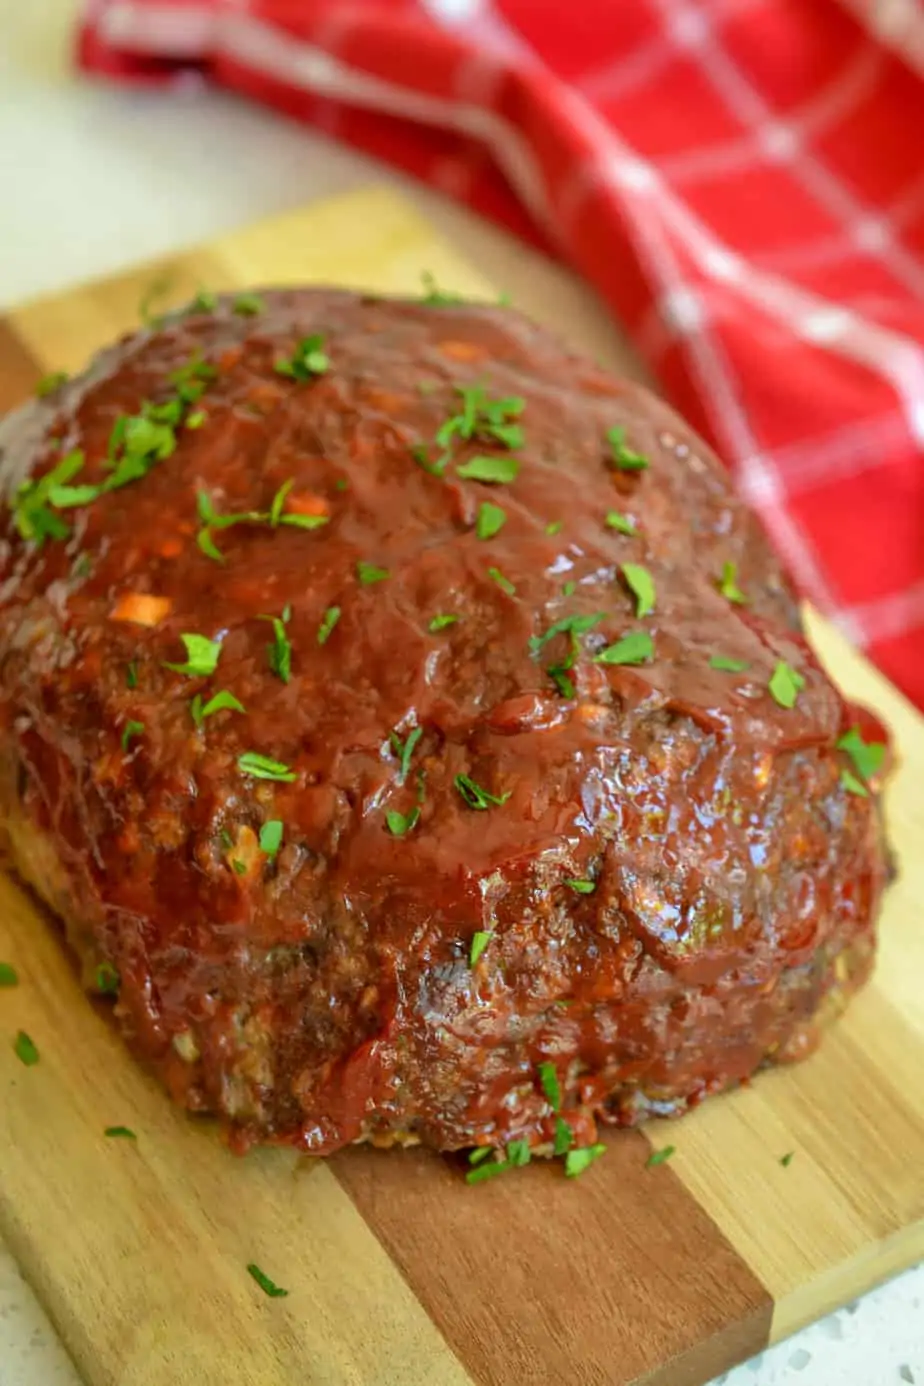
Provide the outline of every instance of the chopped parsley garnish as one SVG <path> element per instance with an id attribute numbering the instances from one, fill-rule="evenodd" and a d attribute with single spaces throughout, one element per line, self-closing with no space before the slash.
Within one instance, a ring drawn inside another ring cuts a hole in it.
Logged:
<path id="1" fill-rule="evenodd" d="M 490 567 L 487 573 L 508 596 L 512 596 L 516 594 L 516 587 L 497 567 Z"/>
<path id="2" fill-rule="evenodd" d="M 103 994 L 115 994 L 119 991 L 120 981 L 119 974 L 116 968 L 109 961 L 103 961 L 97 965 L 94 975 L 94 983 L 97 991 Z"/>
<path id="3" fill-rule="evenodd" d="M 599 652 L 594 658 L 594 662 L 609 665 L 639 665 L 652 658 L 654 649 L 652 637 L 648 632 L 630 632 L 611 645 Z"/>
<path id="4" fill-rule="evenodd" d="M 656 598 L 654 582 L 648 570 L 643 566 L 632 563 L 621 564 L 621 572 L 628 586 L 636 598 L 636 614 L 640 619 L 654 611 Z"/>
<path id="5" fill-rule="evenodd" d="M 233 312 L 240 316 L 255 316 L 261 313 L 265 307 L 264 300 L 259 295 L 252 293 L 242 293 L 236 297 L 233 303 Z"/>
<path id="6" fill-rule="evenodd" d="M 484 1181 L 501 1174 L 509 1169 L 510 1165 L 507 1160 L 495 1160 L 480 1164 L 475 1168 L 469 1170 L 465 1175 L 467 1184 L 475 1184 Z"/>
<path id="7" fill-rule="evenodd" d="M 561 532 L 563 525 L 563 521 L 558 520 L 548 522 L 545 528 L 545 534 L 549 536 L 554 536 Z"/>
<path id="8" fill-rule="evenodd" d="M 15 969 L 12 965 L 6 963 L 0 962 L 0 988 L 9 988 L 18 985 L 18 975 Z"/>
<path id="9" fill-rule="evenodd" d="M 422 301 L 426 304 L 432 306 L 439 306 L 459 303 L 464 301 L 461 295 L 450 291 L 445 291 L 440 289 L 433 274 L 428 271 L 424 271 L 421 276 L 424 291 Z"/>
<path id="10" fill-rule="evenodd" d="M 317 630 L 317 643 L 322 646 L 327 642 L 341 616 L 341 608 L 337 606 L 331 606 L 326 610 Z"/>
<path id="11" fill-rule="evenodd" d="M 428 630 L 433 633 L 438 632 L 456 623 L 460 619 L 457 614 L 439 613 L 432 617 L 428 625 Z"/>
<path id="12" fill-rule="evenodd" d="M 498 442 L 507 449 L 517 449 L 523 446 L 524 436 L 521 425 L 509 422 L 522 414 L 526 401 L 520 397 L 508 397 L 492 400 L 480 384 L 468 386 L 455 386 L 456 391 L 462 398 L 462 412 L 449 418 L 436 433 L 436 443 L 446 449 L 456 435 L 467 441 L 477 437 Z"/>
<path id="13" fill-rule="evenodd" d="M 488 1145 L 483 1147 L 478 1147 L 470 1151 L 468 1159 L 468 1163 L 472 1166 L 477 1165 L 493 1153 L 493 1148 Z"/>
<path id="14" fill-rule="evenodd" d="M 133 738 L 141 736 L 145 729 L 145 724 L 139 721 L 129 720 L 126 724 L 122 732 L 121 739 L 121 748 L 124 752 L 128 750 L 129 744 Z"/>
<path id="15" fill-rule="evenodd" d="M 608 429 L 606 436 L 611 449 L 613 466 L 618 470 L 629 471 L 636 471 L 645 469 L 650 465 L 647 457 L 633 450 L 626 444 L 625 429 L 619 425 Z"/>
<path id="16" fill-rule="evenodd" d="M 326 373 L 330 365 L 330 360 L 324 348 L 324 338 L 322 334 L 314 334 L 304 338 L 297 344 L 290 357 L 279 357 L 274 363 L 274 368 L 277 373 L 298 381 L 306 381 Z"/>
<path id="17" fill-rule="evenodd" d="M 530 652 L 535 658 L 546 643 L 559 634 L 571 634 L 577 636 L 584 634 L 606 617 L 605 611 L 582 615 L 574 615 L 562 618 L 551 626 L 540 636 L 530 637 L 529 646 Z"/>
<path id="18" fill-rule="evenodd" d="M 206 412 L 202 410 L 197 410 L 187 416 L 185 423 L 185 427 L 192 430 L 200 428 L 206 421 L 208 416 Z"/>
<path id="19" fill-rule="evenodd" d="M 111 1126 L 104 1129 L 104 1136 L 108 1138 L 118 1138 L 137 1139 L 135 1132 L 126 1126 L 117 1125 L 119 1126 Z"/>
<path id="20" fill-rule="evenodd" d="M 400 761 L 398 783 L 403 785 L 409 772 L 411 758 L 415 747 L 423 733 L 421 727 L 416 727 L 411 730 L 403 744 L 396 731 L 391 733 L 389 738 L 390 746 Z"/>
<path id="21" fill-rule="evenodd" d="M 709 660 L 709 666 L 716 670 L 735 673 L 747 670 L 750 666 L 748 661 L 736 659 L 720 655 L 712 655 Z"/>
<path id="22" fill-rule="evenodd" d="M 454 784 L 457 790 L 467 805 L 474 810 L 485 810 L 492 806 L 502 806 L 511 796 L 512 791 L 508 791 L 500 796 L 496 796 L 480 786 L 468 776 L 464 774 L 457 774 L 454 779 Z"/>
<path id="23" fill-rule="evenodd" d="M 789 1151 L 780 1158 L 779 1163 L 784 1168 L 788 1168 L 794 1157 L 795 1151 Z"/>
<path id="24" fill-rule="evenodd" d="M 553 1154 L 557 1157 L 567 1154 L 573 1142 L 573 1136 L 570 1125 L 559 1115 L 556 1120 L 553 1149 Z"/>
<path id="25" fill-rule="evenodd" d="M 187 404 L 195 403 L 205 391 L 206 382 L 217 377 L 217 369 L 204 359 L 201 350 L 197 348 L 183 365 L 169 374 L 168 379 L 175 386 L 177 395 L 182 403 Z"/>
<path id="26" fill-rule="evenodd" d="M 214 673 L 217 666 L 221 650 L 221 642 L 195 633 L 182 633 L 180 638 L 186 649 L 187 659 L 185 663 L 164 662 L 164 667 L 176 672 L 192 676 L 207 677 Z"/>
<path id="27" fill-rule="evenodd" d="M 514 1168 L 522 1168 L 530 1162 L 531 1154 L 527 1140 L 519 1139 L 510 1142 L 507 1147 L 507 1159 L 510 1166 Z"/>
<path id="28" fill-rule="evenodd" d="M 390 577 L 390 572 L 387 568 L 381 567 L 365 561 L 359 560 L 356 565 L 356 571 L 359 582 L 363 585 L 372 585 Z"/>
<path id="29" fill-rule="evenodd" d="M 329 522 L 329 517 L 325 514 L 304 514 L 297 512 L 284 513 L 284 507 L 287 496 L 295 484 L 295 478 L 290 478 L 278 489 L 273 498 L 268 516 L 269 523 L 273 527 L 283 524 L 306 529 L 313 529 L 321 527 Z"/>
<path id="30" fill-rule="evenodd" d="M 212 535 L 212 530 L 220 530 L 243 524 L 277 526 L 282 525 L 311 530 L 324 526 L 329 522 L 329 516 L 322 514 L 305 514 L 284 511 L 285 502 L 294 484 L 294 478 L 290 478 L 276 491 L 268 511 L 246 511 L 222 514 L 215 511 L 209 494 L 201 491 L 197 495 L 197 511 L 205 527 L 197 534 L 197 544 L 202 552 L 219 562 L 224 562 L 224 556 L 218 548 Z"/>
<path id="31" fill-rule="evenodd" d="M 571 597 L 574 593 L 576 589 L 576 584 L 572 579 L 564 583 L 562 587 L 562 596 L 566 599 Z"/>
<path id="32" fill-rule="evenodd" d="M 489 502 L 483 502 L 479 507 L 476 525 L 476 534 L 479 539 L 486 540 L 495 536 L 501 529 L 507 520 L 506 512 L 501 508 Z"/>
<path id="33" fill-rule="evenodd" d="M 792 709 L 795 705 L 799 692 L 805 685 L 805 677 L 784 661 L 779 661 L 776 666 L 769 682 L 769 691 L 776 702 L 783 708 Z"/>
<path id="34" fill-rule="evenodd" d="M 553 1111 L 557 1113 L 561 1106 L 561 1089 L 555 1065 L 549 1061 L 545 1061 L 539 1064 L 539 1075 L 543 1091 Z"/>
<path id="35" fill-rule="evenodd" d="M 675 1152 L 676 1147 L 672 1145 L 668 1145 L 650 1153 L 646 1161 L 646 1168 L 657 1166 L 669 1160 Z"/>
<path id="36" fill-rule="evenodd" d="M 259 844 L 261 851 L 267 856 L 273 859 L 279 850 L 283 839 L 284 827 L 282 820 L 268 820 L 261 826 L 259 834 Z"/>
<path id="37" fill-rule="evenodd" d="M 226 690 L 222 690 L 204 703 L 200 694 L 195 695 L 191 703 L 191 715 L 196 726 L 200 727 L 206 718 L 222 710 L 231 710 L 243 713 L 247 710 L 243 705 L 233 694 Z"/>
<path id="38" fill-rule="evenodd" d="M 36 384 L 35 393 L 38 398 L 44 398 L 65 384 L 69 378 L 68 372 L 59 371 L 46 374 Z"/>
<path id="39" fill-rule="evenodd" d="M 248 1272 L 267 1296 L 273 1298 L 288 1297 L 289 1291 L 275 1284 L 255 1263 L 249 1263 L 246 1268 Z"/>
<path id="40" fill-rule="evenodd" d="M 628 517 L 617 511 L 608 511 L 605 520 L 606 526 L 624 535 L 632 537 L 637 536 L 638 531 L 633 521 Z"/>
<path id="41" fill-rule="evenodd" d="M 728 560 L 723 565 L 721 576 L 716 580 L 720 592 L 729 602 L 742 605 L 747 603 L 748 598 L 737 585 L 737 564 Z"/>
<path id="42" fill-rule="evenodd" d="M 576 1177 L 583 1173 L 594 1161 L 605 1153 L 606 1148 L 604 1144 L 599 1143 L 592 1146 L 568 1150 L 565 1156 L 565 1176 L 571 1178 Z"/>
<path id="43" fill-rule="evenodd" d="M 882 742 L 865 742 L 858 727 L 853 727 L 841 736 L 836 743 L 837 749 L 844 751 L 850 758 L 859 777 L 865 781 L 870 780 L 880 769 L 884 759 L 886 747 Z"/>
<path id="44" fill-rule="evenodd" d="M 217 297 L 214 292 L 200 288 L 197 292 L 186 311 L 188 313 L 209 313 L 215 311 L 217 304 Z"/>
<path id="45" fill-rule="evenodd" d="M 869 796 L 868 788 L 849 769 L 845 768 L 841 771 L 840 778 L 840 782 L 843 788 L 849 792 L 858 796 L 865 797 Z"/>
<path id="46" fill-rule="evenodd" d="M 293 783 L 297 778 L 297 774 L 283 763 L 272 759 L 255 752 L 245 752 L 240 755 L 237 762 L 239 769 L 244 773 L 256 778 L 279 782 Z"/>
<path id="47" fill-rule="evenodd" d="M 291 609 L 287 605 L 280 617 L 266 616 L 259 618 L 272 623 L 274 635 L 273 642 L 266 647 L 269 667 L 284 684 L 290 682 L 292 646 L 287 636 L 285 627 L 291 616 Z"/>
<path id="48" fill-rule="evenodd" d="M 456 468 L 457 475 L 465 479 L 470 479 L 488 483 L 505 484 L 515 480 L 519 471 L 519 462 L 515 457 L 505 456 L 476 455 Z"/>
<path id="49" fill-rule="evenodd" d="M 577 893 L 587 895 L 592 894 L 596 888 L 596 882 L 588 879 L 566 878 L 564 884 Z"/>
<path id="50" fill-rule="evenodd" d="M 224 828 L 219 831 L 219 838 L 221 845 L 226 852 L 234 847 L 234 840 L 229 832 Z"/>
<path id="51" fill-rule="evenodd" d="M 64 456 L 53 469 L 37 480 L 22 481 L 17 488 L 12 506 L 16 528 L 22 538 L 33 541 L 40 547 L 46 538 L 66 538 L 70 532 L 69 526 L 53 509 L 52 495 L 66 487 L 83 467 L 85 454 L 80 450 L 73 450 Z"/>
<path id="52" fill-rule="evenodd" d="M 246 874 L 248 869 L 247 865 L 243 860 L 236 858 L 232 858 L 230 863 L 236 874 L 241 875 Z"/>
<path id="53" fill-rule="evenodd" d="M 172 287 L 170 280 L 167 276 L 160 276 L 151 282 L 140 299 L 138 307 L 138 315 L 144 325 L 154 328 L 160 328 L 165 320 L 163 316 L 152 313 L 151 309 L 154 302 L 164 296 Z"/>
<path id="54" fill-rule="evenodd" d="M 569 671 L 574 665 L 574 656 L 560 664 L 547 666 L 546 672 L 555 684 L 558 692 L 566 699 L 573 699 L 576 695 L 576 688 Z"/>
<path id="55" fill-rule="evenodd" d="M 27 1066 L 33 1066 L 39 1062 L 39 1052 L 33 1041 L 27 1033 L 21 1030 L 17 1034 L 13 1045 L 14 1051 L 22 1063 Z"/>
<path id="56" fill-rule="evenodd" d="M 386 822 L 389 832 L 394 836 L 399 837 L 404 835 L 415 827 L 420 817 L 420 809 L 416 804 L 407 815 L 394 810 L 387 810 L 386 815 Z"/>
<path id="57" fill-rule="evenodd" d="M 126 670 L 126 686 L 131 690 L 137 689 L 138 679 L 138 670 L 137 661 L 132 660 L 128 664 Z"/>
<path id="58" fill-rule="evenodd" d="M 488 945 L 493 936 L 493 931 L 476 931 L 472 937 L 470 948 L 470 966 L 474 967 L 478 962 Z"/>
<path id="59" fill-rule="evenodd" d="M 198 531 L 196 543 L 199 548 L 206 556 L 220 563 L 226 562 L 224 556 L 217 547 L 212 536 L 210 529 L 203 528 Z"/>

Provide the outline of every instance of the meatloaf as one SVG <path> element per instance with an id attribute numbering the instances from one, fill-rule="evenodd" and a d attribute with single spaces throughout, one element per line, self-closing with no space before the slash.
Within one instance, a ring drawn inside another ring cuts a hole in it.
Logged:
<path id="1" fill-rule="evenodd" d="M 804 638 L 795 597 L 760 530 L 708 448 L 662 401 L 571 351 L 515 310 L 447 301 L 390 300 L 333 290 L 289 289 L 207 300 L 120 340 L 73 380 L 53 380 L 0 426 L 4 504 L 0 542 L 0 810 L 8 858 L 63 920 L 89 986 L 115 993 L 114 1015 L 128 1042 L 190 1111 L 219 1113 L 236 1149 L 270 1140 L 324 1155 L 357 1140 L 539 1150 L 587 1147 L 598 1120 L 619 1125 L 680 1112 L 775 1061 L 806 1052 L 821 1020 L 868 976 L 886 864 L 876 787 L 881 748 L 870 744 Z"/>

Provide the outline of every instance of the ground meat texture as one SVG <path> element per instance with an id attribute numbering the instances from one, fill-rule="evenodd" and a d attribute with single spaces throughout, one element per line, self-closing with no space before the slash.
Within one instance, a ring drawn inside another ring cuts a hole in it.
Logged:
<path id="1" fill-rule="evenodd" d="M 117 1023 L 188 1108 L 221 1114 L 236 1146 L 274 1140 L 324 1154 L 355 1140 L 422 1142 L 441 1148 L 551 1142 L 556 1120 L 539 1065 L 553 1064 L 575 1141 L 593 1140 L 595 1119 L 629 1125 L 654 1113 L 673 1114 L 810 1045 L 817 1023 L 867 976 L 886 865 L 876 794 L 849 791 L 837 740 L 855 720 L 804 640 L 793 594 L 758 528 L 708 449 L 663 403 L 569 351 L 513 310 L 391 301 L 332 291 L 288 290 L 185 314 L 124 339 L 79 376 L 0 425 L 5 508 L 0 533 L 0 805 L 11 859 L 64 919 L 90 985 L 101 962 L 118 971 Z M 214 673 L 177 673 L 189 633 L 221 646 Z M 84 464 L 49 500 L 16 485 L 48 475 L 76 448 Z M 596 659 L 632 632 L 651 636 L 652 655 L 633 665 Z M 19 533 L 32 501 L 57 515 L 56 531 L 39 544 Z M 780 662 L 802 676 L 793 707 L 780 706 L 767 688 Z M 128 452 L 142 459 L 134 478 L 96 495 Z M 277 763 L 276 780 L 244 772 L 247 752 Z M 641 567 L 655 585 L 653 610 L 631 590 Z M 737 604 L 719 590 L 726 563 L 747 601 Z M 555 624 L 580 615 L 597 619 L 543 640 Z M 464 476 L 475 457 L 503 482 Z M 201 714 L 221 690 L 240 703 Z M 731 671 L 710 665 L 715 655 L 747 665 Z"/>

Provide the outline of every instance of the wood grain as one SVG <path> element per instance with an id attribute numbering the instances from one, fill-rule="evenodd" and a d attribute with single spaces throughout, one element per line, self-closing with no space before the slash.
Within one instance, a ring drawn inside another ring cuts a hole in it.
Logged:
<path id="1" fill-rule="evenodd" d="M 221 1146 L 211 1125 L 182 1117 L 128 1057 L 104 1016 L 82 997 L 53 924 L 16 886 L 0 877 L 0 959 L 16 962 L 23 983 L 0 997 L 0 1226 L 91 1386 L 354 1385 L 509 1386 L 558 1380 L 619 1386 L 692 1386 L 924 1253 L 924 1003 L 924 874 L 917 845 L 924 837 L 924 721 L 832 629 L 815 620 L 816 643 L 847 691 L 880 710 L 895 731 L 903 762 L 887 800 L 903 875 L 887 900 L 876 978 L 813 1059 L 797 1068 L 763 1075 L 750 1089 L 710 1102 L 682 1122 L 609 1138 L 607 1155 L 577 1182 L 539 1167 L 470 1190 L 450 1163 L 422 1153 L 348 1152 L 321 1166 L 269 1151 L 236 1161 Z M 315 279 L 394 291 L 415 291 L 426 268 L 446 287 L 489 296 L 488 286 L 391 193 L 375 191 L 335 200 L 225 237 L 213 245 L 16 309 L 0 327 L 0 408 L 23 396 L 44 370 L 79 369 L 96 348 L 136 323 L 139 300 L 154 282 L 167 281 L 156 310 L 188 299 L 195 290 Z M 290 1291 L 288 1299 L 267 1300 L 245 1273 L 250 1260 Z M 23 1069 L 8 1042 L 20 1027 L 40 1046 L 40 1064 Z M 678 1146 L 671 1165 L 645 1170 L 645 1152 L 668 1141 Z M 137 1130 L 138 1142 L 105 1140 L 108 1123 Z"/>

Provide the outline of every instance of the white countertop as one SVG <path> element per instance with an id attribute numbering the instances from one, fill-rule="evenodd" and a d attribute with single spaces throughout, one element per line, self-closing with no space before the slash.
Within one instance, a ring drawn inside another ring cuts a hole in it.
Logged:
<path id="1" fill-rule="evenodd" d="M 0 305 L 56 289 L 74 280 L 101 275 L 329 192 L 387 178 L 401 183 L 434 221 L 516 298 L 519 284 L 542 296 L 548 318 L 566 323 L 600 354 L 619 352 L 618 337 L 589 292 L 576 279 L 434 195 L 419 190 L 365 158 L 273 116 L 216 93 L 197 91 L 172 96 L 99 87 L 76 79 L 69 70 L 66 47 L 75 0 L 0 0 Z M 720 1378 L 728 1386 L 924 1386 L 924 1267 L 919 1267 Z M 0 1386 L 79 1386 L 78 1378 L 44 1313 L 0 1243 Z"/>

